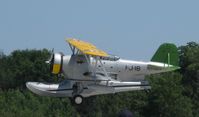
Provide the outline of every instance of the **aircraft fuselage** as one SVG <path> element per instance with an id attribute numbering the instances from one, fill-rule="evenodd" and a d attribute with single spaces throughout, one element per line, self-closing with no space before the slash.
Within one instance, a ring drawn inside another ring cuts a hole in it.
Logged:
<path id="1" fill-rule="evenodd" d="M 98 79 L 98 80 L 102 80 L 104 79 L 100 79 L 100 75 L 103 76 L 105 76 L 106 75 L 104 71 L 104 68 L 110 78 L 121 81 L 137 81 L 144 80 L 144 76 L 146 75 L 164 72 L 170 71 L 171 70 L 172 66 L 170 65 L 169 67 L 170 69 L 168 69 L 168 64 L 166 64 L 155 62 L 146 62 L 127 60 L 122 59 L 114 60 L 101 60 L 101 64 L 99 61 L 96 63 L 96 60 L 91 57 L 87 60 L 85 56 L 81 55 L 73 55 L 69 56 L 63 56 L 63 62 L 62 71 L 66 79 L 70 79 L 93 80 L 92 77 L 89 77 L 94 73 L 95 73 L 99 76 Z M 88 60 L 91 63 L 90 65 L 88 62 Z"/>

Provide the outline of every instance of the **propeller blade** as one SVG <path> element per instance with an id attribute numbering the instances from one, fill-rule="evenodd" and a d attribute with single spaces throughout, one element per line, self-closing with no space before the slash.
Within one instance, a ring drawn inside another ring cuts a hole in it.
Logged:
<path id="1" fill-rule="evenodd" d="M 54 47 L 51 51 L 50 55 L 51 53 L 51 55 L 49 59 L 50 60 L 45 61 L 45 63 L 50 64 L 53 58 L 54 54 Z"/>
<path id="2" fill-rule="evenodd" d="M 45 61 L 45 63 L 49 64 L 50 63 L 49 59 L 48 61 Z"/>

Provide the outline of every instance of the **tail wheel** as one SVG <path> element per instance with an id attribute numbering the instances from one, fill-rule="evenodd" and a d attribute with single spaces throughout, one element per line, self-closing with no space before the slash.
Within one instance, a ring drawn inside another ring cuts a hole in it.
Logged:
<path id="1" fill-rule="evenodd" d="M 83 101 L 83 97 L 81 95 L 77 95 L 75 96 L 74 97 L 74 102 L 79 105 L 80 103 L 81 105 Z"/>

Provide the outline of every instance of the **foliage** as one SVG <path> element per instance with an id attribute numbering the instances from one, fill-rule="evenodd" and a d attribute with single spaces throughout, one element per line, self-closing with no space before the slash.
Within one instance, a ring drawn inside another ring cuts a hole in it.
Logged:
<path id="1" fill-rule="evenodd" d="M 146 108 L 147 112 L 148 112 L 146 116 L 149 115 L 152 117 L 192 117 L 192 105 L 191 100 L 187 97 L 183 95 L 183 87 L 181 83 L 182 77 L 179 73 L 175 73 L 169 74 L 171 73 L 165 73 L 167 74 L 156 75 L 151 77 L 150 80 L 153 90 L 152 88 L 151 92 L 148 97 L 148 104 Z"/>
<path id="2" fill-rule="evenodd" d="M 193 108 L 192 108 L 194 116 L 198 117 L 199 115 L 199 81 L 199 44 L 198 44 L 194 42 L 190 42 L 185 46 L 181 46 L 180 49 L 180 59 L 182 68 L 181 73 L 183 76 L 182 84 L 184 85 L 184 94 L 189 97 L 192 101 L 193 105 Z"/>
<path id="3" fill-rule="evenodd" d="M 1 91 L 0 100 L 0 115 L 4 117 L 13 117 L 17 116 L 21 117 L 25 116 L 24 117 L 30 116 L 28 117 L 42 117 L 46 116 L 53 117 L 68 116 L 72 116 L 76 115 L 76 113 L 74 109 L 70 104 L 70 102 L 67 98 L 63 99 L 55 98 L 43 97 L 39 97 L 34 95 L 28 91 L 24 90 L 25 91 L 21 91 L 17 89 L 16 90 L 10 89 L 12 90 L 5 91 Z"/>
<path id="4" fill-rule="evenodd" d="M 28 81 L 50 81 L 54 80 L 50 77 L 49 70 L 49 68 L 46 63 L 45 65 L 45 60 L 47 60 L 49 56 L 49 52 L 46 49 L 42 50 L 26 50 L 20 51 L 18 50 L 11 53 L 11 55 L 7 56 L 3 56 L 0 60 L 0 88 L 4 89 L 15 88 L 25 88 L 25 83 Z"/>
<path id="5" fill-rule="evenodd" d="M 3 52 L 0 53 L 0 116 L 9 117 L 18 116 L 22 117 L 31 116 L 36 116 L 40 117 L 47 116 L 51 117 L 72 116 L 81 116 L 90 117 L 94 116 L 98 117 L 105 116 L 118 116 L 119 113 L 124 110 L 128 110 L 132 112 L 134 116 L 139 117 L 199 117 L 199 48 L 199 43 L 191 42 L 186 45 L 179 47 L 180 59 L 181 70 L 174 72 L 166 73 L 147 77 L 153 88 L 149 91 L 136 91 L 106 95 L 94 96 L 86 99 L 82 105 L 76 105 L 72 103 L 68 98 L 58 98 L 42 97 L 31 93 L 25 86 L 26 81 L 51 82 L 55 82 L 58 80 L 49 73 L 49 66 L 44 62 L 49 58 L 50 54 L 48 50 L 45 49 L 41 50 L 17 50 L 8 55 L 3 54 Z"/>

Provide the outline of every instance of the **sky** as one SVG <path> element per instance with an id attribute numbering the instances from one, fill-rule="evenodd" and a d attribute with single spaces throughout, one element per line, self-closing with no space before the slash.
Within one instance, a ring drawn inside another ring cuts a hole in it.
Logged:
<path id="1" fill-rule="evenodd" d="M 184 45 L 188 42 L 193 41 L 199 43 L 199 1 L 177 0 L 101 0 L 27 0 L 0 0 L 0 50 L 8 55 L 13 51 L 19 49 L 21 50 L 26 49 L 41 49 L 46 48 L 50 50 L 54 48 L 56 52 L 62 52 L 65 54 L 71 54 L 71 50 L 65 40 L 67 38 L 75 38 L 92 43 L 108 53 L 120 56 L 121 58 L 128 59 L 145 61 L 149 61 L 155 52 L 159 45 L 166 42 L 170 43 L 174 43 L 178 46 Z"/>

